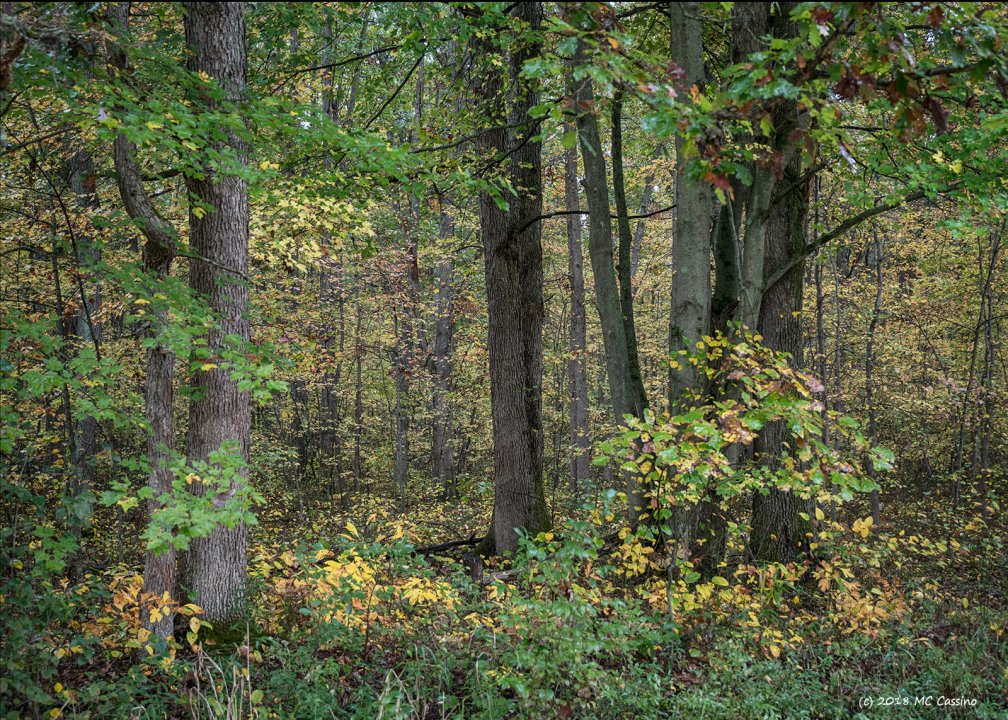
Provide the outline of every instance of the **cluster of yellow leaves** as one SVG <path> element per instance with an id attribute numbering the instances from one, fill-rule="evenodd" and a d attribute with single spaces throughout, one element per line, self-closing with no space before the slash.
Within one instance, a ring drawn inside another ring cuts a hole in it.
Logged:
<path id="1" fill-rule="evenodd" d="M 105 587 L 111 592 L 111 599 L 101 605 L 97 612 L 90 613 L 74 628 L 80 635 L 94 638 L 112 659 L 131 652 L 141 651 L 149 657 L 155 656 L 152 633 L 146 626 L 176 614 L 189 617 L 190 632 L 186 634 L 191 645 L 195 645 L 201 621 L 198 617 L 204 610 L 195 604 L 181 604 L 167 593 L 157 595 L 143 590 L 143 579 L 139 573 L 116 571 Z M 75 600 L 88 605 L 95 603 L 91 592 L 97 589 L 98 579 L 93 576 L 89 576 L 74 588 Z M 58 659 L 83 653 L 83 647 L 72 642 L 54 644 L 52 652 Z M 168 638 L 167 652 L 160 662 L 165 667 L 174 661 L 179 646 L 173 638 Z"/>
<path id="2" fill-rule="evenodd" d="M 387 626 L 410 621 L 406 608 L 423 606 L 426 611 L 441 609 L 450 610 L 458 606 L 458 597 L 449 582 L 418 576 L 388 578 L 383 575 L 381 562 L 361 556 L 356 550 L 351 549 L 334 558 L 331 550 L 324 549 L 315 553 L 315 568 L 301 568 L 293 553 L 285 551 L 275 559 L 261 559 L 254 573 L 269 582 L 271 588 L 266 601 L 273 600 L 273 612 L 280 612 L 281 606 L 316 607 L 323 623 L 336 623 L 365 632 L 369 626 L 378 623 Z M 358 534 L 355 526 L 348 522 L 346 536 L 355 538 Z"/>
<path id="3" fill-rule="evenodd" d="M 619 532 L 622 542 L 617 551 L 619 561 L 616 571 L 628 577 L 634 577 L 642 575 L 647 571 L 655 548 L 641 542 L 640 538 L 631 532 L 629 528 L 624 528 Z"/>
<path id="4" fill-rule="evenodd" d="M 305 272 L 328 253 L 338 251 L 351 237 L 372 238 L 376 235 L 367 215 L 368 207 L 360 207 L 352 202 L 339 199 L 330 194 L 331 187 L 306 187 L 303 180 L 298 184 L 284 180 L 284 186 L 276 196 L 268 198 L 253 208 L 250 224 L 250 256 L 253 261 L 269 266 L 279 263 L 290 269 Z"/>

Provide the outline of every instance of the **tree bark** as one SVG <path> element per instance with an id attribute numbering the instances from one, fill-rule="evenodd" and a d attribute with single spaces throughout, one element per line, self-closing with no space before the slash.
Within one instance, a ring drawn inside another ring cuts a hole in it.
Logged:
<path id="1" fill-rule="evenodd" d="M 800 127 L 799 109 L 794 102 L 783 102 L 773 113 L 774 136 L 773 147 L 781 154 L 782 172 L 777 187 L 785 189 L 785 194 L 776 196 L 765 214 L 763 280 L 763 290 L 759 311 L 759 329 L 767 347 L 790 354 L 792 366 L 802 368 L 804 346 L 801 317 L 803 293 L 803 263 L 791 264 L 795 255 L 804 252 L 809 201 L 809 180 L 802 178 L 800 151 L 791 134 Z M 807 551 L 810 526 L 800 515 L 811 513 L 811 503 L 794 493 L 771 489 L 767 494 L 757 493 L 753 499 L 750 553 L 756 560 L 787 562 Z M 768 423 L 755 443 L 755 453 L 773 468 L 779 463 L 787 433 L 783 422 Z M 780 3 L 769 24 L 776 37 L 792 37 L 795 30 L 788 16 L 795 3 Z M 768 282 L 780 269 L 790 266 L 789 270 L 773 285 Z"/>
<path id="2" fill-rule="evenodd" d="M 632 243 L 624 180 L 622 126 L 622 92 L 618 90 L 612 102 L 611 117 L 611 137 L 613 192 L 617 219 L 618 241 L 618 252 L 617 275 L 619 283 L 621 309 L 627 348 L 628 370 L 628 384 L 636 414 L 640 417 L 648 404 L 640 369 L 637 338 L 634 314 L 634 297 L 632 281 Z"/>
<path id="3" fill-rule="evenodd" d="M 432 358 L 433 366 L 432 422 L 433 426 L 431 455 L 434 476 L 440 482 L 446 499 L 454 499 L 458 493 L 455 474 L 454 443 L 454 412 L 451 356 L 454 348 L 455 321 L 453 307 L 454 283 L 454 257 L 449 244 L 455 237 L 455 224 L 449 207 L 450 197 L 439 196 L 439 235 L 443 244 L 442 253 L 434 267 L 436 316 L 435 321 L 435 333 Z"/>
<path id="4" fill-rule="evenodd" d="M 678 356 L 681 351 L 690 352 L 708 329 L 711 297 L 710 277 L 711 267 L 711 223 L 714 201 L 712 190 L 707 183 L 687 180 L 684 175 L 686 138 L 679 134 L 675 139 L 676 155 L 675 196 L 676 207 L 675 236 L 672 245 L 672 267 L 675 273 L 672 284 L 669 335 L 669 353 L 673 360 L 669 373 L 669 407 L 672 412 L 682 409 L 690 390 L 699 392 L 701 369 Z M 705 81 L 702 29 L 699 3 L 671 3 L 671 58 L 684 70 L 682 97 L 688 97 L 690 88 L 695 85 L 702 88 Z"/>
<path id="5" fill-rule="evenodd" d="M 539 217 L 542 213 L 541 144 L 529 112 L 539 99 L 538 87 L 520 75 L 524 62 L 540 52 L 539 40 L 525 40 L 511 50 L 509 62 L 513 104 L 505 122 L 502 76 L 494 67 L 484 67 L 478 90 L 491 128 L 480 133 L 477 147 L 488 156 L 506 158 L 507 177 L 514 191 L 505 210 L 489 192 L 480 193 L 480 224 L 483 237 L 488 316 L 488 341 L 494 450 L 494 504 L 491 528 L 484 549 L 498 553 L 512 553 L 517 547 L 519 529 L 534 535 L 551 526 L 543 488 L 542 368 L 543 272 Z M 535 33 L 541 24 L 543 12 L 540 2 L 519 2 L 514 8 L 515 17 Z M 476 41 L 483 60 L 499 55 L 491 37 Z"/>
<path id="6" fill-rule="evenodd" d="M 625 415 L 642 416 L 644 408 L 643 388 L 633 387 L 628 341 L 613 256 L 613 242 L 605 162 L 598 126 L 594 95 L 590 75 L 578 79 L 572 78 L 577 133 L 585 176 L 583 182 L 589 216 L 589 253 L 594 280 L 595 302 L 601 325 L 610 400 L 615 422 L 623 425 Z M 635 527 L 645 508 L 644 491 L 635 475 L 628 474 L 626 481 L 629 522 Z M 575 67 L 586 63 L 585 46 L 581 42 L 575 57 Z"/>
<path id="7" fill-rule="evenodd" d="M 175 355 L 170 345 L 157 342 L 148 349 L 146 363 L 145 414 L 148 424 L 147 453 L 150 470 L 148 484 L 152 491 L 152 497 L 148 504 L 148 512 L 151 517 L 163 507 L 163 498 L 172 491 L 172 478 L 170 464 L 175 448 L 173 379 Z M 177 230 L 160 217 L 143 186 L 141 172 L 135 157 L 135 146 L 123 135 L 118 135 L 113 142 L 113 154 L 119 193 L 127 213 L 137 224 L 145 238 L 143 253 L 144 274 L 152 295 L 169 274 L 176 251 Z M 146 551 L 144 567 L 144 593 L 157 598 L 175 598 L 177 565 L 174 547 L 170 546 L 160 554 Z M 129 17 L 129 3 L 121 2 L 108 5 L 109 23 L 121 33 L 127 32 Z M 127 57 L 123 47 L 111 41 L 107 45 L 108 62 L 111 72 L 123 74 L 127 69 Z M 173 632 L 173 619 L 168 614 L 156 623 L 145 618 L 145 625 L 160 638 L 168 638 Z M 168 323 L 167 307 L 158 307 L 148 331 L 148 336 L 157 339 Z"/>
<path id="8" fill-rule="evenodd" d="M 87 232 L 76 237 L 74 251 L 78 272 L 77 286 L 79 307 L 71 323 L 81 348 L 93 348 L 97 354 L 101 339 L 101 327 L 97 320 L 101 304 L 101 282 L 85 283 L 85 279 L 93 274 L 101 258 L 100 244 Z M 95 417 L 89 415 L 74 421 L 74 455 L 72 462 L 75 473 L 75 487 L 71 488 L 71 495 L 76 497 L 74 511 L 78 517 L 73 527 L 79 528 L 90 516 L 91 499 L 93 495 L 97 422 Z M 65 170 L 78 209 L 86 213 L 99 207 L 99 199 L 96 190 L 96 177 L 93 159 L 89 151 L 80 148 L 70 159 Z"/>
<path id="9" fill-rule="evenodd" d="M 571 303 L 571 312 L 569 328 L 569 359 L 567 365 L 568 376 L 570 440 L 572 449 L 570 475 L 570 489 L 576 494 L 590 477 L 590 446 L 586 357 L 586 316 L 582 241 L 580 207 L 578 188 L 576 150 L 572 147 L 564 152 L 565 180 L 565 204 L 567 212 L 568 278 Z M 563 127 L 565 135 L 575 130 L 568 124 Z"/>
<path id="10" fill-rule="evenodd" d="M 234 174 L 223 174 L 207 168 L 202 178 L 187 178 L 190 194 L 213 209 L 200 216 L 191 208 L 189 218 L 191 258 L 189 279 L 192 289 L 206 298 L 218 319 L 218 325 L 208 331 L 206 338 L 210 352 L 219 353 L 225 349 L 225 336 L 234 335 L 244 344 L 249 340 L 247 284 L 249 213 L 246 181 Z M 207 619 L 214 623 L 234 619 L 244 610 L 247 569 L 247 527 L 242 522 L 233 527 L 217 525 L 206 538 L 193 539 L 187 561 L 187 581 Z M 244 3 L 184 3 L 186 40 L 189 50 L 188 70 L 206 73 L 222 87 L 229 101 L 238 101 L 245 89 L 246 61 Z M 205 461 L 226 442 L 235 443 L 243 461 L 248 462 L 251 418 L 249 393 L 240 391 L 226 369 L 217 368 L 195 371 L 192 382 L 194 393 L 190 407 L 187 446 L 188 462 Z M 228 145 L 244 163 L 246 150 L 241 140 L 231 134 L 226 140 L 214 142 L 213 149 L 221 152 Z M 214 498 L 215 506 L 225 503 L 248 478 L 245 466 L 229 490 Z M 202 98 L 207 110 L 215 109 L 212 102 Z M 200 483 L 192 484 L 195 492 L 205 492 Z"/>
<path id="11" fill-rule="evenodd" d="M 877 412 L 874 395 L 875 391 L 874 373 L 875 365 L 875 337 L 881 310 L 883 291 L 882 258 L 882 247 L 877 228 L 873 226 L 873 246 L 875 279 L 876 283 L 874 303 L 868 327 L 865 357 L 865 401 L 868 417 L 868 432 L 870 440 L 873 446 L 878 443 Z M 881 506 L 878 490 L 871 490 L 871 505 L 873 522 L 877 525 L 880 521 Z M 876 476 L 869 464 L 869 471 L 874 478 Z"/>

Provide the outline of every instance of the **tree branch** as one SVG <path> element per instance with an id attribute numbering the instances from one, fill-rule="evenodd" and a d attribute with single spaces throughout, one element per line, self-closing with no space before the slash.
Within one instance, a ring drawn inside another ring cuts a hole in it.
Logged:
<path id="1" fill-rule="evenodd" d="M 897 208 L 907 203 L 915 201 L 926 196 L 926 192 L 922 190 L 917 190 L 896 201 L 873 207 L 845 221 L 832 230 L 819 236 L 794 255 L 768 278 L 764 284 L 763 292 L 764 294 L 777 284 L 784 276 L 811 254 L 835 239 L 840 237 L 858 225 L 871 218 Z M 937 192 L 940 194 L 952 191 L 954 185 Z"/>

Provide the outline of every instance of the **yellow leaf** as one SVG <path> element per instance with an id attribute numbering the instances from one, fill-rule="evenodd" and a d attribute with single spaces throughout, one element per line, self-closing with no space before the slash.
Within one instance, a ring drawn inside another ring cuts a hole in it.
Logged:
<path id="1" fill-rule="evenodd" d="M 189 625 L 190 628 L 193 633 L 197 633 L 201 625 L 201 622 L 199 618 L 194 616 L 190 618 Z"/>
<path id="2" fill-rule="evenodd" d="M 163 128 L 162 124 L 152 121 L 148 121 L 146 124 L 147 127 L 152 130 L 157 130 Z"/>
<path id="3" fill-rule="evenodd" d="M 354 537 L 359 537 L 359 533 L 355 525 L 351 521 L 347 520 L 346 523 L 346 529 L 349 534 Z"/>
<path id="4" fill-rule="evenodd" d="M 200 368 L 203 371 L 209 371 L 217 368 L 218 367 L 215 363 L 207 362 L 201 365 Z"/>
<path id="5" fill-rule="evenodd" d="M 775 659 L 780 656 L 781 650 L 777 645 L 771 645 L 769 648 L 770 653 Z"/>
<path id="6" fill-rule="evenodd" d="M 824 520 L 825 516 L 824 512 L 821 508 L 817 506 L 815 510 L 815 516 L 818 521 Z"/>
<path id="7" fill-rule="evenodd" d="M 870 516 L 866 518 L 854 521 L 851 528 L 854 533 L 861 536 L 864 540 L 867 538 L 871 527 L 873 523 L 873 519 Z"/>

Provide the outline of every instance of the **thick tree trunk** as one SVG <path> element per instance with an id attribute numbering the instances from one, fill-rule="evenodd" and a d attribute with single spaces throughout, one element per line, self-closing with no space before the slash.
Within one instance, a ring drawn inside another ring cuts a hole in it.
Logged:
<path id="1" fill-rule="evenodd" d="M 702 368 L 689 362 L 680 354 L 694 351 L 697 343 L 709 329 L 711 305 L 711 268 L 712 216 L 715 208 L 713 191 L 706 182 L 686 180 L 685 137 L 678 133 L 675 138 L 676 160 L 675 187 L 676 214 L 671 254 L 673 272 L 669 326 L 669 353 L 671 360 L 669 368 L 668 405 L 671 413 L 683 411 L 691 404 L 700 402 L 703 393 Z M 704 65 L 702 27 L 699 3 L 670 3 L 671 31 L 670 56 L 683 70 L 681 97 L 688 98 L 691 86 L 702 88 L 706 79 Z M 669 524 L 676 545 L 675 556 L 685 555 L 696 533 L 701 505 L 672 506 Z M 708 521 L 719 516 L 712 504 L 708 503 Z"/>
<path id="2" fill-rule="evenodd" d="M 213 354 L 225 349 L 225 337 L 232 334 L 245 343 L 249 339 L 247 278 L 249 214 L 246 181 L 236 175 L 224 175 L 207 169 L 203 178 L 188 178 L 188 188 L 193 197 L 213 209 L 199 216 L 191 210 L 189 219 L 191 258 L 189 279 L 192 289 L 206 298 L 219 323 L 206 334 L 207 346 Z M 231 620 L 243 611 L 247 570 L 247 527 L 242 522 L 233 527 L 216 526 L 209 536 L 193 540 L 187 560 L 187 581 L 210 623 Z M 205 72 L 223 88 L 229 101 L 238 101 L 245 88 L 246 59 L 244 9 L 243 3 L 184 3 L 186 40 L 190 53 L 188 67 L 191 72 Z M 225 443 L 235 443 L 243 461 L 248 462 L 251 418 L 249 393 L 241 391 L 226 369 L 218 368 L 195 371 L 186 450 L 190 463 L 206 460 Z M 214 498 L 215 505 L 223 505 L 247 479 L 247 468 L 242 470 L 229 489 Z M 245 147 L 237 137 L 216 143 L 220 151 L 227 143 L 244 161 Z M 198 482 L 193 484 L 197 493 L 205 490 Z"/>
<path id="3" fill-rule="evenodd" d="M 672 359 L 669 376 L 669 408 L 673 412 L 683 407 L 691 391 L 699 393 L 701 369 L 677 355 L 682 351 L 693 351 L 696 344 L 708 329 L 711 297 L 711 224 L 714 207 L 714 196 L 708 183 L 686 180 L 685 175 L 685 137 L 677 134 L 675 190 L 676 212 L 674 241 L 672 245 L 672 264 L 674 275 L 672 284 L 669 335 L 669 352 Z M 670 3 L 672 36 L 671 57 L 684 71 L 682 97 L 689 97 L 688 89 L 694 85 L 702 87 L 705 80 L 701 16 L 699 3 Z"/>
<path id="4" fill-rule="evenodd" d="M 568 212 L 567 221 L 568 263 L 568 277 L 571 305 L 569 329 L 569 359 L 567 365 L 568 376 L 570 440 L 572 451 L 570 466 L 570 487 L 573 493 L 579 492 L 582 486 L 590 477 L 590 449 L 588 392 L 586 368 L 586 312 L 583 268 L 582 227 L 577 176 L 577 155 L 573 147 L 564 152 L 565 176 L 565 205 Z M 573 132 L 573 127 L 565 125 L 564 134 Z"/>
<path id="5" fill-rule="evenodd" d="M 763 284 L 802 251 L 806 243 L 809 181 L 802 177 L 799 149 L 791 134 L 799 127 L 798 107 L 792 102 L 784 102 L 773 112 L 774 146 L 781 154 L 782 175 L 777 187 L 786 189 L 785 194 L 776 196 L 765 214 Z M 811 503 L 794 493 L 771 490 L 765 495 L 758 492 L 753 499 L 750 553 L 757 560 L 786 562 L 807 551 L 810 526 L 799 514 L 811 512 Z M 803 293 L 803 263 L 797 263 L 774 286 L 764 287 L 759 309 L 759 329 L 767 347 L 790 354 L 793 367 L 802 367 L 804 346 L 801 317 Z M 757 456 L 773 467 L 786 450 L 784 443 L 788 429 L 781 423 L 768 423 L 754 445 Z M 791 37 L 795 31 L 788 17 L 792 4 L 781 3 L 771 23 L 776 37 Z"/>
<path id="6" fill-rule="evenodd" d="M 489 326 L 488 339 L 494 448 L 494 509 L 488 549 L 499 554 L 516 550 L 519 529 L 535 535 L 551 525 L 543 488 L 542 372 L 543 274 L 539 217 L 542 213 L 541 145 L 528 111 L 538 103 L 539 90 L 520 74 L 524 62 L 540 51 L 538 40 L 523 42 L 511 52 L 510 69 L 513 104 L 506 120 L 503 110 L 503 79 L 493 67 L 485 67 L 479 90 L 492 128 L 479 135 L 477 146 L 489 157 L 507 158 L 508 177 L 515 191 L 505 211 L 489 193 L 480 194 L 480 221 L 483 238 Z M 542 5 L 537 1 L 516 4 L 514 14 L 535 33 L 542 22 Z M 498 53 L 490 38 L 478 42 L 483 61 Z"/>

